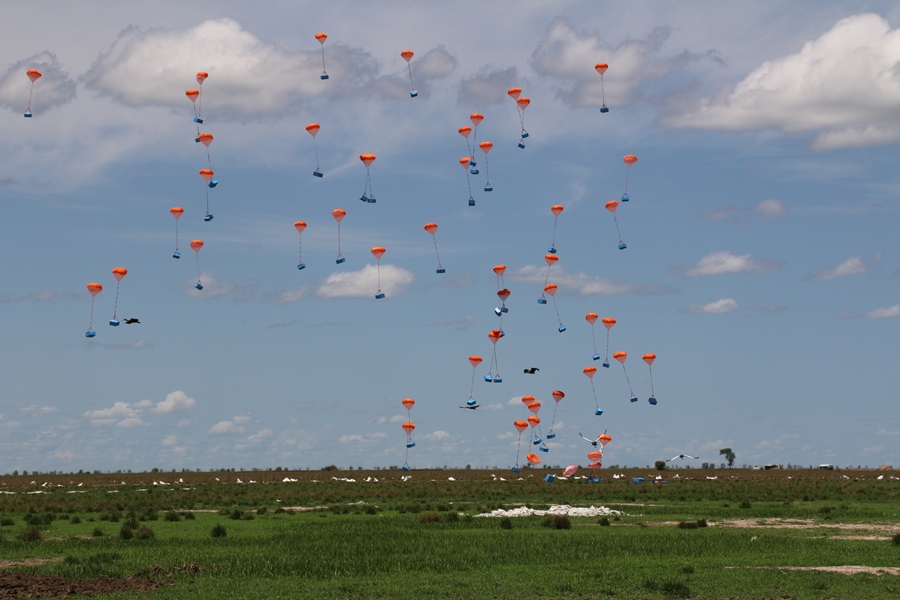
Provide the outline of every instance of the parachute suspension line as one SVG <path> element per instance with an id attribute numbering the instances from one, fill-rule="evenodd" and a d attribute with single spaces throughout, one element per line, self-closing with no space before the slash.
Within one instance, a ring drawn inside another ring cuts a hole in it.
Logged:
<path id="1" fill-rule="evenodd" d="M 114 321 L 117 317 L 116 318 L 117 312 L 117 307 L 119 291 L 120 282 L 117 281 L 116 293 L 115 297 L 114 306 L 114 310 L 113 319 Z"/>
<path id="2" fill-rule="evenodd" d="M 176 219 L 176 244 L 175 253 L 179 252 L 178 248 L 179 242 L 179 240 L 178 219 Z"/>
<path id="3" fill-rule="evenodd" d="M 338 222 L 338 258 L 342 258 L 341 249 L 341 231 L 340 222 Z"/>
<path id="4" fill-rule="evenodd" d="M 434 245 L 438 262 L 438 269 L 443 269 L 440 259 L 437 245 L 435 236 L 432 236 L 433 238 Z"/>
<path id="5" fill-rule="evenodd" d="M 619 238 L 619 243 L 622 244 L 623 242 L 620 231 L 617 221 L 617 217 L 616 217 L 615 213 L 613 213 L 615 225 L 617 230 L 617 234 Z M 627 191 L 627 187 L 626 185 L 626 189 Z"/>
<path id="6" fill-rule="evenodd" d="M 209 209 L 209 188 L 207 188 L 206 193 L 206 213 L 208 216 L 210 212 Z"/>
<path id="7" fill-rule="evenodd" d="M 325 65 L 325 61 L 324 44 L 322 44 L 321 47 L 322 60 L 323 70 L 323 74 L 326 73 Z"/>
<path id="8" fill-rule="evenodd" d="M 316 160 L 316 172 L 319 172 L 320 168 L 319 163 L 319 158 L 317 150 L 317 144 L 314 136 L 314 149 Z"/>
<path id="9" fill-rule="evenodd" d="M 29 94 L 28 105 L 26 113 L 29 114 L 31 113 L 31 106 L 30 106 L 32 99 L 32 95 L 33 91 L 34 81 L 32 81 L 30 90 Z"/>
<path id="10" fill-rule="evenodd" d="M 198 283 L 201 281 L 200 270 L 199 256 L 199 252 L 196 252 L 197 269 L 198 275 Z"/>
<path id="11" fill-rule="evenodd" d="M 554 222 L 553 235 L 551 246 L 551 248 L 555 248 L 555 241 L 557 229 L 558 217 L 557 215 Z"/>
<path id="12" fill-rule="evenodd" d="M 597 354 L 596 343 L 595 333 L 595 329 L 592 324 L 592 337 L 594 353 L 595 355 Z"/>
<path id="13" fill-rule="evenodd" d="M 650 370 L 650 374 L 651 392 L 651 397 L 655 397 L 655 394 L 653 386 L 652 369 L 652 365 L 648 365 Z"/>
<path id="14" fill-rule="evenodd" d="M 92 297 L 91 306 L 90 318 L 89 327 L 89 331 L 92 330 L 93 315 L 94 311 L 94 307 L 95 297 Z"/>
<path id="15" fill-rule="evenodd" d="M 634 396 L 633 390 L 631 386 L 629 377 L 628 377 L 626 368 L 625 367 L 624 363 L 622 364 L 623 368 L 623 371 L 625 375 L 627 384 L 628 384 L 630 393 L 633 398 Z"/>

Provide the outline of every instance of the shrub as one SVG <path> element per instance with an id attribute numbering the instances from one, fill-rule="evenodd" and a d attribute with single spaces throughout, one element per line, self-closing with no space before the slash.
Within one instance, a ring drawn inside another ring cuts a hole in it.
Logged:
<path id="1" fill-rule="evenodd" d="M 610 520 L 606 517 L 602 517 L 597 523 L 601 526 L 609 526 L 611 525 Z"/>
<path id="2" fill-rule="evenodd" d="M 696 521 L 680 521 L 677 526 L 682 529 L 695 529 L 699 527 Z"/>
<path id="3" fill-rule="evenodd" d="M 373 505 L 367 505 L 364 510 L 365 514 L 373 515 L 377 513 L 377 507 Z"/>
<path id="4" fill-rule="evenodd" d="M 655 461 L 655 469 L 659 471 L 662 471 L 666 470 L 666 462 L 663 460 L 659 460 Z"/>
<path id="5" fill-rule="evenodd" d="M 557 529 L 571 529 L 571 521 L 567 515 L 548 515 L 541 524 L 545 527 Z"/>
<path id="6" fill-rule="evenodd" d="M 506 530 L 512 529 L 512 520 L 508 517 L 504 517 L 499 520 L 499 525 L 501 529 L 508 529 Z"/>
<path id="7" fill-rule="evenodd" d="M 103 537 L 105 536 L 105 532 L 101 529 L 99 527 L 94 529 L 91 536 L 95 537 Z"/>
<path id="8" fill-rule="evenodd" d="M 181 515 L 177 512 L 173 510 L 168 510 L 164 516 L 164 520 L 168 522 L 177 522 L 181 520 Z"/>
<path id="9" fill-rule="evenodd" d="M 227 533 L 226 529 L 222 524 L 218 524 L 211 530 L 211 537 L 216 538 L 221 538 L 226 537 Z"/>
<path id="10" fill-rule="evenodd" d="M 14 519 L 13 519 L 9 517 L 2 517 L 4 518 L 0 518 L 0 526 L 11 526 L 15 524 Z"/>
<path id="11" fill-rule="evenodd" d="M 131 540 L 134 536 L 134 531 L 127 522 L 122 524 L 119 533 L 119 538 L 123 540 Z"/>
<path id="12" fill-rule="evenodd" d="M 187 520 L 194 520 L 195 516 L 193 512 L 187 511 L 183 511 L 179 513 L 181 517 Z"/>
<path id="13" fill-rule="evenodd" d="M 261 507 L 256 510 L 257 514 L 262 515 L 266 514 L 267 513 L 267 509 L 265 507 Z"/>
<path id="14" fill-rule="evenodd" d="M 751 504 L 749 501 L 745 500 L 740 503 L 739 507 L 742 509 L 749 509 L 751 508 Z"/>
<path id="15" fill-rule="evenodd" d="M 900 533 L 894 535 L 891 539 L 891 541 L 892 545 L 896 546 L 900 546 Z"/>
<path id="16" fill-rule="evenodd" d="M 233 520 L 241 520 L 244 516 L 244 512 L 238 509 L 234 509 L 229 515 L 229 518 Z"/>
<path id="17" fill-rule="evenodd" d="M 82 522 L 81 521 L 80 517 L 76 514 L 71 516 L 69 520 L 71 524 L 79 524 Z"/>
<path id="18" fill-rule="evenodd" d="M 31 524 L 22 529 L 17 536 L 20 541 L 31 542 L 41 541 L 43 538 L 41 531 L 36 525 Z"/>
<path id="19" fill-rule="evenodd" d="M 442 522 L 441 516 L 435 512 L 425 512 L 420 515 L 417 520 L 421 523 L 425 524 Z"/>
<path id="20" fill-rule="evenodd" d="M 703 528 L 708 527 L 708 524 L 706 519 L 698 519 L 696 522 L 698 528 Z"/>
<path id="21" fill-rule="evenodd" d="M 134 532 L 134 538 L 141 540 L 150 540 L 155 538 L 155 535 L 152 529 L 147 526 L 142 524 Z"/>
<path id="22" fill-rule="evenodd" d="M 450 523 L 454 523 L 459 521 L 459 516 L 458 512 L 452 511 L 448 511 L 444 516 L 444 521 Z"/>

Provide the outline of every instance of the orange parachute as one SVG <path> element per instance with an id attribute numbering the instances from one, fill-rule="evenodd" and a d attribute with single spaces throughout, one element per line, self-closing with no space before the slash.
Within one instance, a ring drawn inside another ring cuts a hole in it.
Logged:
<path id="1" fill-rule="evenodd" d="M 203 248 L 204 244 L 203 240 L 196 239 L 191 241 L 190 246 L 195 252 L 197 259 L 198 279 L 194 286 L 197 290 L 202 290 L 203 286 L 201 282 L 200 274 L 199 251 Z"/>
<path id="2" fill-rule="evenodd" d="M 27 108 L 25 114 L 24 112 L 24 117 L 28 118 L 32 118 L 31 104 L 34 82 L 42 76 L 42 74 L 39 70 L 31 69 L 26 71 L 26 75 L 29 79 L 31 83 L 28 102 Z"/>
<path id="3" fill-rule="evenodd" d="M 606 203 L 605 208 L 613 214 L 615 224 L 617 232 L 619 239 L 618 248 L 622 250 L 627 248 L 627 246 L 622 240 L 620 230 L 617 222 L 616 211 L 620 203 L 616 200 L 611 200 Z"/>
<path id="4" fill-rule="evenodd" d="M 630 395 L 631 393 L 630 402 L 637 402 L 638 399 L 635 395 L 631 386 L 627 373 L 625 366 L 625 362 L 627 357 L 627 352 L 623 351 L 614 352 L 613 358 L 621 363 L 623 367 L 623 372 L 625 373 L 626 381 L 629 387 Z"/>
<path id="5" fill-rule="evenodd" d="M 338 225 L 338 253 L 336 259 L 336 264 L 341 264 L 345 262 L 345 258 L 341 255 L 341 222 L 346 215 L 347 214 L 345 210 L 339 208 L 332 211 L 332 215 L 334 219 Z"/>
<path id="6" fill-rule="evenodd" d="M 551 206 L 551 212 L 554 216 L 554 220 L 553 237 L 550 247 L 548 247 L 547 252 L 551 254 L 556 254 L 557 250 L 555 246 L 556 233 L 557 229 L 558 217 L 564 210 L 564 206 L 559 204 Z"/>
<path id="7" fill-rule="evenodd" d="M 117 282 L 113 316 L 109 323 L 112 326 L 117 326 L 121 323 L 117 318 L 117 305 L 119 293 L 119 285 L 122 280 L 128 273 L 127 269 L 123 267 L 117 267 L 112 269 L 112 273 Z"/>
<path id="8" fill-rule="evenodd" d="M 369 166 L 376 160 L 375 154 L 367 153 L 359 155 L 359 159 L 362 161 L 366 168 L 366 179 L 363 193 L 359 198 L 361 201 L 369 203 L 375 203 L 376 201 L 372 190 Z"/>
<path id="9" fill-rule="evenodd" d="M 650 372 L 651 394 L 648 401 L 651 405 L 656 405 L 657 401 L 653 387 L 652 369 L 652 365 L 656 358 L 656 354 L 651 353 L 647 353 L 642 356 L 642 358 L 648 365 Z"/>
<path id="10" fill-rule="evenodd" d="M 403 50 L 400 55 L 408 64 L 408 69 L 410 84 L 410 97 L 415 98 L 418 94 L 413 85 L 411 71 L 411 66 L 410 62 L 414 55 L 414 52 L 411 50 Z"/>
<path id="11" fill-rule="evenodd" d="M 441 274 L 445 273 L 445 270 L 441 263 L 438 249 L 436 241 L 436 233 L 438 229 L 438 224 L 434 222 L 429 222 L 424 225 L 424 230 L 432 236 L 437 259 L 437 266 L 436 273 Z"/>
<path id="12" fill-rule="evenodd" d="M 305 128 L 308 133 L 313 137 L 314 144 L 314 148 L 316 160 L 316 167 L 313 173 L 314 176 L 320 178 L 324 176 L 320 169 L 319 163 L 319 159 L 317 149 L 316 136 L 320 129 L 320 125 L 317 123 L 309 123 Z"/>
<path id="13" fill-rule="evenodd" d="M 94 308 L 95 297 L 103 290 L 101 283 L 91 282 L 86 285 L 87 290 L 91 296 L 91 307 L 89 327 L 84 337 L 92 338 L 96 336 L 96 332 L 92 328 L 92 323 Z"/>
<path id="14" fill-rule="evenodd" d="M 606 113 L 610 111 L 605 104 L 605 95 L 604 80 L 603 76 L 608 68 L 608 63 L 599 62 L 594 67 L 596 71 L 600 74 L 601 78 L 601 104 L 600 113 Z"/>
<path id="15" fill-rule="evenodd" d="M 175 219 L 176 223 L 176 229 L 175 250 L 173 254 L 173 258 L 180 259 L 180 252 L 178 246 L 178 221 L 184 212 L 184 209 L 180 207 L 171 207 L 170 212 Z"/>
<path id="16" fill-rule="evenodd" d="M 305 269 L 306 265 L 302 260 L 302 234 L 307 226 L 307 222 L 298 220 L 293 224 L 298 233 L 298 262 L 297 269 L 301 270 Z"/>
<path id="17" fill-rule="evenodd" d="M 323 32 L 315 33 L 315 39 L 320 42 L 321 48 L 323 71 L 320 77 L 321 80 L 325 80 L 329 79 L 329 75 L 327 73 L 325 69 L 325 60 L 324 45 L 327 38 L 327 34 Z"/>
<path id="18" fill-rule="evenodd" d="M 385 252 L 385 248 L 380 246 L 376 246 L 371 248 L 372 255 L 376 258 L 377 264 L 377 271 L 378 289 L 375 296 L 376 299 L 383 299 L 385 296 L 381 289 L 380 282 L 380 260 Z"/>
<path id="19" fill-rule="evenodd" d="M 625 192 L 621 199 L 623 202 L 627 202 L 631 199 L 628 194 L 628 187 L 630 172 L 630 168 L 638 161 L 638 157 L 635 155 L 625 155 L 623 158 L 623 162 L 627 165 L 626 176 Z"/>
<path id="20" fill-rule="evenodd" d="M 526 459 L 530 466 L 534 466 L 541 463 L 541 461 L 540 457 L 532 453 L 529 453 L 526 455 Z"/>

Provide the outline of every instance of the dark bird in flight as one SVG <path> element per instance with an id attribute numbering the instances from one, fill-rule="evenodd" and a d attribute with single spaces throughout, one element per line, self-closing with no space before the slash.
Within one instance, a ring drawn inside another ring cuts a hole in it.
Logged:
<path id="1" fill-rule="evenodd" d="M 525 368 L 523 372 L 527 374 L 534 374 L 541 369 L 533 367 L 531 368 Z"/>
<path id="2" fill-rule="evenodd" d="M 680 459 L 688 458 L 695 459 L 695 460 L 700 458 L 698 457 L 697 457 L 685 454 L 681 454 L 666 460 L 666 462 L 668 462 Z"/>
<path id="3" fill-rule="evenodd" d="M 460 406 L 460 408 L 465 409 L 473 410 L 477 409 L 480 405 L 474 404 L 476 405 L 467 406 L 469 405 L 464 406 Z"/>
<path id="4" fill-rule="evenodd" d="M 599 443 L 600 440 L 599 435 L 596 439 L 592 440 L 584 436 L 579 431 L 579 435 L 586 441 L 589 442 L 592 446 L 597 447 Z"/>
<path id="5" fill-rule="evenodd" d="M 123 320 L 125 324 L 140 324 L 140 320 L 137 318 L 127 318 Z"/>

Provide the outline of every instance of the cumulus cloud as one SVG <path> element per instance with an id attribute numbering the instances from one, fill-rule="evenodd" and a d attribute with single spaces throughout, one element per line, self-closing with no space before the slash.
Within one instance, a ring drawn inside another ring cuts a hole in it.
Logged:
<path id="1" fill-rule="evenodd" d="M 406 75 L 381 75 L 382 65 L 366 51 L 343 44 L 328 42 L 325 47 L 326 69 L 331 76 L 328 87 L 321 85 L 321 51 L 316 43 L 303 51 L 288 51 L 264 41 L 244 29 L 239 22 L 227 17 L 208 20 L 188 29 L 154 29 L 143 31 L 136 27 L 125 28 L 106 53 L 102 54 L 83 77 L 85 87 L 127 106 L 156 106 L 184 108 L 186 101 L 182 90 L 198 87 L 193 75 L 199 68 L 209 73 L 209 78 L 203 83 L 204 106 L 227 118 L 251 119 L 276 116 L 293 112 L 310 98 L 326 95 L 333 99 L 357 98 L 362 93 L 388 98 L 409 95 Z M 456 60 L 442 46 L 423 53 L 415 63 L 416 84 L 426 91 L 430 80 L 448 75 L 456 69 Z"/>
<path id="2" fill-rule="evenodd" d="M 12 64 L 0 80 L 0 103 L 3 107 L 24 113 L 28 105 L 29 93 L 32 85 L 25 73 L 32 68 L 40 71 L 42 75 L 34 84 L 31 105 L 32 113 L 37 117 L 54 107 L 67 103 L 76 97 L 76 84 L 62 68 L 56 56 L 52 53 L 45 51 Z"/>
<path id="3" fill-rule="evenodd" d="M 316 291 L 316 295 L 322 298 L 354 297 L 359 298 L 372 298 L 379 287 L 379 269 L 374 265 L 366 265 L 359 271 L 333 273 L 320 284 Z M 413 274 L 408 270 L 389 264 L 381 264 L 380 269 L 380 287 L 387 297 L 395 296 L 403 293 L 414 280 Z"/>
<path id="4" fill-rule="evenodd" d="M 778 199 L 765 199 L 752 207 L 751 212 L 759 216 L 766 218 L 778 218 L 786 215 L 788 211 L 786 205 Z"/>
<path id="5" fill-rule="evenodd" d="M 558 18 L 552 22 L 530 58 L 530 65 L 535 72 L 546 78 L 554 78 L 565 82 L 556 95 L 565 103 L 577 106 L 601 106 L 604 88 L 608 97 L 616 98 L 619 103 L 634 102 L 640 95 L 640 86 L 647 82 L 663 78 L 674 68 L 681 68 L 699 60 L 712 60 L 717 63 L 724 64 L 717 52 L 712 50 L 699 54 L 685 50 L 676 57 L 666 58 L 658 54 L 672 32 L 668 27 L 657 27 L 644 39 L 630 39 L 613 48 L 602 41 L 599 35 L 577 30 L 564 19 Z M 610 70 L 604 75 L 603 86 L 594 66 L 600 58 L 610 65 Z"/>
<path id="6" fill-rule="evenodd" d="M 488 67 L 483 67 L 475 74 L 460 81 L 457 103 L 468 106 L 482 106 L 499 104 L 508 100 L 506 92 L 509 88 L 522 85 L 515 67 L 511 67 L 503 69 L 492 69 Z"/>
<path id="7" fill-rule="evenodd" d="M 285 290 L 275 291 L 264 294 L 262 299 L 273 304 L 289 304 L 298 302 L 305 298 L 308 292 L 307 287 L 300 287 L 302 288 L 291 290 Z"/>
<path id="8" fill-rule="evenodd" d="M 193 408 L 196 404 L 196 400 L 188 396 L 182 390 L 177 390 L 168 394 L 165 399 L 157 403 L 151 411 L 157 414 L 164 414 L 183 411 Z"/>
<path id="9" fill-rule="evenodd" d="M 118 427 L 127 427 L 146 426 L 150 424 L 141 419 L 140 414 L 140 410 L 128 403 L 120 401 L 116 401 L 112 407 L 85 412 L 83 417 L 88 419 L 94 426 L 114 425 Z"/>
<path id="10" fill-rule="evenodd" d="M 685 277 L 695 277 L 728 274 L 744 272 L 763 273 L 778 267 L 778 262 L 754 260 L 749 254 L 737 256 L 732 254 L 728 251 L 721 251 L 709 254 L 701 258 L 697 265 L 686 270 L 682 269 L 675 269 L 682 272 Z"/>
<path id="11" fill-rule="evenodd" d="M 641 285 L 614 281 L 599 276 L 589 275 L 582 273 L 568 274 L 560 267 L 555 267 L 551 278 L 552 282 L 557 284 L 562 293 L 573 293 L 580 296 L 604 295 L 612 295 L 628 293 L 634 293 L 658 295 L 671 293 L 670 289 L 664 286 L 656 285 Z M 546 275 L 546 266 L 528 265 L 506 275 L 511 280 L 543 285 Z"/>
<path id="12" fill-rule="evenodd" d="M 370 432 L 372 433 L 360 434 L 349 434 L 343 435 L 338 438 L 339 443 L 347 445 L 348 444 L 370 446 L 375 444 L 386 438 L 388 436 L 381 432 Z"/>
<path id="13" fill-rule="evenodd" d="M 865 273 L 880 262 L 880 254 L 877 254 L 873 259 L 869 260 L 864 259 L 860 256 L 851 257 L 845 260 L 834 268 L 823 270 L 812 277 L 817 280 L 829 280 L 849 276 Z"/>
<path id="14" fill-rule="evenodd" d="M 243 433 L 245 429 L 244 425 L 252 419 L 247 416 L 237 416 L 232 419 L 220 421 L 212 426 L 208 431 L 208 434 L 212 435 L 216 435 L 236 433 Z"/>
<path id="15" fill-rule="evenodd" d="M 900 30 L 892 29 L 884 18 L 875 14 L 859 14 L 838 21 L 832 29 L 804 45 L 799 52 L 763 63 L 732 89 L 703 100 L 699 108 L 687 113 L 668 117 L 664 122 L 671 126 L 709 129 L 748 130 L 775 128 L 790 133 L 817 134 L 812 147 L 823 150 L 848 147 L 863 147 L 900 141 L 900 113 L 897 109 L 897 99 L 900 95 L 900 70 L 897 59 L 900 48 Z"/>
<path id="16" fill-rule="evenodd" d="M 161 445 L 168 447 L 174 446 L 178 444 L 177 436 L 173 435 L 169 435 L 161 440 Z"/>
<path id="17" fill-rule="evenodd" d="M 705 215 L 706 219 L 712 221 L 726 221 L 732 223 L 737 223 L 741 222 L 743 214 L 766 219 L 775 219 L 785 216 L 788 212 L 787 206 L 779 200 L 775 199 L 765 199 L 754 205 L 748 207 L 742 206 L 730 206 L 714 209 Z"/>
<path id="18" fill-rule="evenodd" d="M 20 412 L 30 416 L 35 415 L 44 415 L 56 413 L 59 410 L 55 407 L 51 406 L 45 406 L 39 407 L 36 405 L 31 405 L 20 408 Z"/>
<path id="19" fill-rule="evenodd" d="M 692 305 L 683 311 L 690 314 L 721 314 L 733 312 L 738 309 L 738 304 L 733 298 L 725 298 L 703 305 Z"/>
<path id="20" fill-rule="evenodd" d="M 895 305 L 888 307 L 874 309 L 863 314 L 863 318 L 883 318 L 900 317 L 900 304 L 895 304 Z"/>

